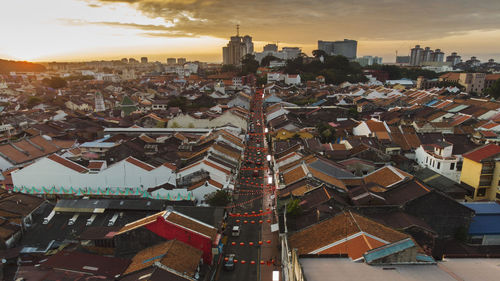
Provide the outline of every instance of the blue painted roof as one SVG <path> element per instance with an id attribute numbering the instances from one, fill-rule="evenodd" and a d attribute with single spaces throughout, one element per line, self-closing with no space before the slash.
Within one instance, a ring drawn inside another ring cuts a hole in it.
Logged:
<path id="1" fill-rule="evenodd" d="M 469 235 L 477 235 L 496 234 L 500 234 L 500 214 L 498 215 L 477 215 L 473 218 L 469 228 Z"/>
<path id="2" fill-rule="evenodd" d="M 265 103 L 271 103 L 275 102 L 273 103 L 281 102 L 282 100 L 282 99 L 274 95 L 273 95 L 269 97 L 264 100 Z"/>
<path id="3" fill-rule="evenodd" d="M 431 101 L 426 104 L 426 106 L 430 106 L 434 104 L 435 104 L 441 100 L 435 99 Z"/>
<path id="4" fill-rule="evenodd" d="M 310 105 L 311 106 L 318 106 L 326 102 L 328 100 L 322 99 Z"/>
<path id="5" fill-rule="evenodd" d="M 469 208 L 474 210 L 476 214 L 476 216 L 478 215 L 495 214 L 500 215 L 500 204 L 499 204 L 495 202 L 470 202 L 468 203 L 461 203 L 465 206 Z"/>
<path id="6" fill-rule="evenodd" d="M 430 256 L 425 255 L 423 254 L 417 253 L 416 257 L 417 261 L 422 262 L 436 263 L 435 262 L 435 260 Z"/>
<path id="7" fill-rule="evenodd" d="M 415 246 L 414 241 L 408 238 L 403 240 L 377 248 L 369 251 L 363 255 L 366 262 L 369 263 L 375 260 L 400 252 L 404 250 Z"/>

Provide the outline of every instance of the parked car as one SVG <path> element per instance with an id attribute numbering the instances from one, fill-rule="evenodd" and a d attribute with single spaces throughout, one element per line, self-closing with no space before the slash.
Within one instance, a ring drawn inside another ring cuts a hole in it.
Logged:
<path id="1" fill-rule="evenodd" d="M 240 226 L 233 226 L 232 231 L 232 236 L 234 237 L 238 237 L 240 234 Z"/>
<path id="2" fill-rule="evenodd" d="M 224 261 L 224 269 L 230 271 L 234 270 L 235 263 L 234 262 L 235 254 L 229 254 L 225 256 Z"/>

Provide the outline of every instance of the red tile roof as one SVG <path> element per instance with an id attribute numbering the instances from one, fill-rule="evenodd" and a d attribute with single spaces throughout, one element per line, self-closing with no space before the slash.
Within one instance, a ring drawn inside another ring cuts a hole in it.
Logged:
<path id="1" fill-rule="evenodd" d="M 500 146 L 499 146 L 495 144 L 488 144 L 484 146 L 483 146 L 472 151 L 467 153 L 463 154 L 463 157 L 472 160 L 476 162 L 480 162 L 485 159 L 491 157 L 492 157 L 500 153 Z"/>
<path id="2" fill-rule="evenodd" d="M 127 157 L 129 158 L 126 158 L 126 161 L 141 168 L 145 170 L 150 171 L 154 169 L 155 169 L 155 167 L 139 160 L 135 158 L 131 157 Z"/>
<path id="3" fill-rule="evenodd" d="M 177 167 L 174 165 L 170 163 L 166 162 L 167 163 L 163 163 L 162 165 L 174 171 L 176 171 Z"/>
<path id="4" fill-rule="evenodd" d="M 74 162 L 60 156 L 56 154 L 53 154 L 47 157 L 47 158 L 68 168 L 80 173 L 84 173 L 88 172 L 88 169 Z"/>
<path id="5" fill-rule="evenodd" d="M 103 166 L 105 162 L 103 161 L 90 161 L 88 165 L 88 169 L 98 169 L 100 170 L 102 166 Z"/>

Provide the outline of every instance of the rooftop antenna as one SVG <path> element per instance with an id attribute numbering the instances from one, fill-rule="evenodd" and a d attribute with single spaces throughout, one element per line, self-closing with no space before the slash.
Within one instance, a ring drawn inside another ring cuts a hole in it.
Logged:
<path id="1" fill-rule="evenodd" d="M 236 26 L 237 34 L 238 38 L 239 36 L 239 29 L 240 25 L 238 23 Z"/>

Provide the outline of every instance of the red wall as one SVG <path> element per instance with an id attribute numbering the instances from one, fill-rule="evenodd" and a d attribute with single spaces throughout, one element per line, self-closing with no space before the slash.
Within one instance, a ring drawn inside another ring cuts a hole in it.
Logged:
<path id="1" fill-rule="evenodd" d="M 168 240 L 176 239 L 203 251 L 203 260 L 205 264 L 212 265 L 212 243 L 211 239 L 191 231 L 187 230 L 169 222 L 160 216 L 156 221 L 145 226 L 149 230 L 162 237 Z"/>

